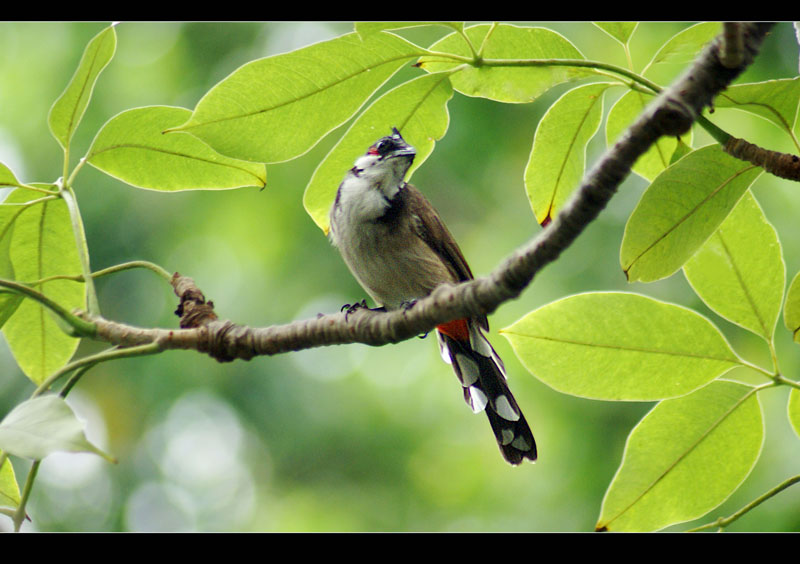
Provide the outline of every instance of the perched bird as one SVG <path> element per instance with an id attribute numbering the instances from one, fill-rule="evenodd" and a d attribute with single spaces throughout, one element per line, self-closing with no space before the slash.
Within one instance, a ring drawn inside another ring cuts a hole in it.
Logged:
<path id="1" fill-rule="evenodd" d="M 331 238 L 353 275 L 372 298 L 387 310 L 409 307 L 417 300 L 428 295 L 440 284 L 471 280 L 473 276 L 456 242 L 429 201 L 413 186 L 403 180 L 417 153 L 394 127 L 393 134 L 379 139 L 357 160 L 340 185 L 330 213 Z M 536 461 L 537 452 L 533 434 L 506 382 L 504 365 L 483 333 L 489 328 L 485 315 L 453 321 L 436 326 L 441 355 L 454 369 L 461 383 L 465 400 L 475 413 L 485 411 L 503 456 L 513 466 L 524 460 Z"/>

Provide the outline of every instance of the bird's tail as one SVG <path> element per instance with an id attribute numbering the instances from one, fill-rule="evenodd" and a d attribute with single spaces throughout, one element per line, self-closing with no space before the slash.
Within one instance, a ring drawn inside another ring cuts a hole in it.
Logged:
<path id="1" fill-rule="evenodd" d="M 462 385 L 465 400 L 475 413 L 485 410 L 499 447 L 506 461 L 513 465 L 519 464 L 526 458 L 534 462 L 538 456 L 533 434 L 507 384 L 503 363 L 490 344 L 476 322 L 464 319 L 437 326 L 437 334 L 443 359 L 452 365 Z"/>

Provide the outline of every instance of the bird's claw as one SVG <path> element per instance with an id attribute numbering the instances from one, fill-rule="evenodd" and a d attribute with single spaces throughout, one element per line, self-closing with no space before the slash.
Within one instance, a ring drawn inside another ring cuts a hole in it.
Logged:
<path id="1" fill-rule="evenodd" d="M 414 299 L 413 300 L 405 301 L 401 304 L 401 308 L 404 310 L 408 310 L 412 308 L 417 302 L 417 301 L 418 300 Z M 422 339 L 426 338 L 429 332 L 427 332 L 421 335 L 418 335 L 418 338 Z"/>
<path id="2" fill-rule="evenodd" d="M 361 301 L 353 304 L 344 304 L 340 310 L 340 311 L 345 312 L 346 321 L 350 314 L 351 314 L 358 310 L 358 309 L 367 308 L 366 300 L 362 299 Z"/>

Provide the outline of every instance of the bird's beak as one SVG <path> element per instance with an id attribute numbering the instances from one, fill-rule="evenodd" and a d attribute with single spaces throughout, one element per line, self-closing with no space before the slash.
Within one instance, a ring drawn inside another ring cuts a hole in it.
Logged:
<path id="1" fill-rule="evenodd" d="M 412 161 L 415 156 L 416 156 L 416 152 L 415 148 L 411 146 L 406 144 L 405 146 L 401 147 L 390 153 L 389 158 L 404 157 L 411 157 Z"/>

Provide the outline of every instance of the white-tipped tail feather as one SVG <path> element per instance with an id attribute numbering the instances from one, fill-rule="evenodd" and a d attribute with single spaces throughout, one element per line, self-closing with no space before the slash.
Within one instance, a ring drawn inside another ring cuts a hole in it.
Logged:
<path id="1" fill-rule="evenodd" d="M 520 464 L 525 458 L 535 462 L 537 455 L 536 445 L 532 432 L 507 384 L 502 362 L 488 341 L 474 322 L 470 322 L 470 343 L 459 341 L 447 335 L 437 331 L 441 353 L 444 360 L 452 365 L 463 387 L 464 399 L 475 413 L 485 411 L 499 447 L 505 459 L 511 464 Z"/>

